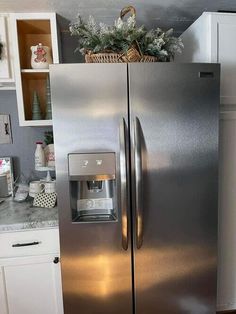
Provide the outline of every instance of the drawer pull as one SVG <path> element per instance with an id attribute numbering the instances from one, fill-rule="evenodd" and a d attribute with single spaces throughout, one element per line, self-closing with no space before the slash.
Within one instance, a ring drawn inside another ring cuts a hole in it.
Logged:
<path id="1" fill-rule="evenodd" d="M 33 242 L 23 243 L 19 244 L 21 243 L 13 244 L 12 247 L 22 247 L 29 246 L 38 245 L 41 243 L 37 241 L 38 242 Z"/>
<path id="2" fill-rule="evenodd" d="M 59 263 L 59 257 L 55 257 L 53 262 L 56 264 Z"/>

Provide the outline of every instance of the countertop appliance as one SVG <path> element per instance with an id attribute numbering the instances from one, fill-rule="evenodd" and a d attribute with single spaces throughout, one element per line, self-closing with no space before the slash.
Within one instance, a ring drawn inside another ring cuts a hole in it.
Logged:
<path id="1" fill-rule="evenodd" d="M 59 217 L 62 275 L 65 314 L 173 314 L 194 313 L 215 314 L 216 300 L 218 156 L 219 64 L 136 63 L 126 64 L 62 64 L 50 66 L 51 91 L 52 95 Z"/>

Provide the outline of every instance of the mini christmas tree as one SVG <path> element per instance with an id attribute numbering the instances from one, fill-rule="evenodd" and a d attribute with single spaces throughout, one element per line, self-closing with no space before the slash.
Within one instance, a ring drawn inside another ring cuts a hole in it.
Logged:
<path id="1" fill-rule="evenodd" d="M 52 111 L 51 102 L 51 98 L 50 83 L 49 78 L 47 75 L 46 86 L 46 114 L 45 119 L 48 120 L 52 119 Z"/>
<path id="2" fill-rule="evenodd" d="M 39 101 L 38 95 L 36 91 L 34 91 L 33 96 L 32 113 L 32 120 L 40 120 L 42 119 L 42 115 Z"/>

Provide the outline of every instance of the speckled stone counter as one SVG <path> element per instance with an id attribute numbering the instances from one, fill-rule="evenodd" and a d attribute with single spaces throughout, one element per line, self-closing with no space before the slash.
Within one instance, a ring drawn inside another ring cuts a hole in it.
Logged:
<path id="1" fill-rule="evenodd" d="M 57 207 L 51 208 L 50 209 L 46 208 L 38 208 L 32 206 L 32 202 L 24 202 L 20 203 L 14 202 L 11 198 L 7 198 L 4 202 L 0 204 L 0 232 L 4 232 L 17 231 L 29 229 L 58 227 L 58 211 Z"/>

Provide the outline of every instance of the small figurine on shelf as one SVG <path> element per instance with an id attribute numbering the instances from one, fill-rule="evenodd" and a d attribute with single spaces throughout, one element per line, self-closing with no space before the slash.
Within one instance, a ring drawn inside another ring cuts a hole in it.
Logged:
<path id="1" fill-rule="evenodd" d="M 50 53 L 50 47 L 46 46 L 43 46 L 42 43 L 39 43 L 39 44 L 35 46 L 31 46 L 31 53 L 32 51 L 31 60 L 31 67 L 34 69 L 48 69 L 50 64 L 52 63 L 52 59 Z"/>
<path id="2" fill-rule="evenodd" d="M 46 85 L 46 114 L 45 119 L 48 120 L 52 119 L 52 113 L 51 100 L 51 96 L 50 85 L 49 76 L 47 76 Z"/>
<path id="3" fill-rule="evenodd" d="M 42 115 L 39 101 L 38 95 L 36 91 L 34 91 L 33 96 L 32 113 L 32 120 L 40 120 L 42 119 Z"/>

